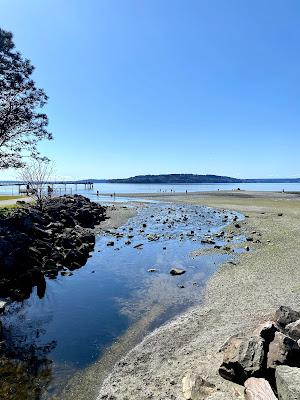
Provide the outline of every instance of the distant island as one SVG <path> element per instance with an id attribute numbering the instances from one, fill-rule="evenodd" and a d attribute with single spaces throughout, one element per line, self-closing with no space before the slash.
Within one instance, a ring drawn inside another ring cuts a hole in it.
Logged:
<path id="1" fill-rule="evenodd" d="M 78 181 L 79 182 L 106 183 L 121 183 L 144 184 L 197 184 L 202 183 L 206 184 L 213 183 L 282 183 L 300 183 L 300 178 L 280 178 L 258 179 L 242 179 L 225 176 L 213 175 L 182 174 L 161 174 L 157 175 L 140 175 L 132 177 L 127 178 L 113 179 L 90 179 Z"/>
<path id="2" fill-rule="evenodd" d="M 149 183 L 164 184 L 169 184 L 202 183 L 239 183 L 241 180 L 234 178 L 225 176 L 211 175 L 182 174 L 163 174 L 159 175 L 141 175 L 123 179 L 111 179 L 106 182 L 113 183 L 141 183 L 145 184 Z"/>

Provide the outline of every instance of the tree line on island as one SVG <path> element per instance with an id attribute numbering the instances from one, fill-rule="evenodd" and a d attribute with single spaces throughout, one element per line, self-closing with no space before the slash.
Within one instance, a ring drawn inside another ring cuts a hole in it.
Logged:
<path id="1" fill-rule="evenodd" d="M 300 183 L 300 178 L 287 178 L 277 179 L 273 178 L 261 179 L 242 179 L 225 176 L 215 175 L 182 174 L 160 174 L 158 175 L 140 175 L 132 177 L 119 179 L 88 179 L 77 181 L 79 183 L 89 182 L 94 183 L 116 183 L 149 184 L 193 184 L 202 183 L 206 184 L 215 183 Z"/>

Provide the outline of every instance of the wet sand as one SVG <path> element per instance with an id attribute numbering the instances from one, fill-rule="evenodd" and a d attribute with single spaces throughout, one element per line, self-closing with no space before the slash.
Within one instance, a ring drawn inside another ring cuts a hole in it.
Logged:
<path id="1" fill-rule="evenodd" d="M 300 261 L 300 197 L 298 193 L 252 192 L 220 192 L 181 194 L 134 194 L 130 196 L 180 203 L 206 205 L 217 208 L 224 208 L 241 212 L 248 216 L 241 225 L 240 231 L 261 243 L 246 242 L 250 247 L 250 251 L 236 256 L 236 265 L 226 264 L 211 278 L 207 286 L 203 305 L 189 311 L 153 332 L 116 364 L 111 374 L 105 381 L 97 399 L 133 400 L 138 399 L 183 400 L 181 379 L 192 370 L 204 376 L 218 388 L 229 393 L 232 398 L 239 398 L 244 390 L 239 386 L 224 380 L 218 374 L 218 368 L 222 361 L 222 354 L 218 351 L 228 337 L 239 332 L 248 333 L 260 322 L 271 316 L 279 305 L 285 304 L 300 309 L 300 278 L 299 273 Z"/>

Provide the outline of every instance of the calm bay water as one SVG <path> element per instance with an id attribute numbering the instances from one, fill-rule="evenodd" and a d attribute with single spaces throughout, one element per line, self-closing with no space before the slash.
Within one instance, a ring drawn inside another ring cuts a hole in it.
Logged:
<path id="1" fill-rule="evenodd" d="M 85 266 L 77 270 L 70 276 L 61 276 L 53 280 L 48 279 L 45 297 L 40 299 L 34 291 L 29 299 L 20 304 L 12 304 L 3 320 L 12 350 L 19 356 L 28 360 L 29 366 L 27 373 L 32 374 L 32 382 L 28 389 L 29 398 L 49 398 L 62 389 L 73 374 L 89 366 L 101 357 L 104 350 L 109 346 L 133 324 L 156 307 L 159 311 L 149 327 L 154 328 L 185 309 L 200 302 L 202 289 L 207 280 L 219 265 L 232 257 L 228 254 L 209 256 L 192 257 L 190 252 L 205 246 L 200 240 L 208 234 L 217 233 L 235 217 L 233 213 L 215 211 L 206 207 L 172 205 L 159 203 L 146 205 L 124 226 L 107 233 L 97 239 L 95 249 Z M 183 268 L 187 272 L 180 276 L 170 276 L 170 269 L 174 267 Z M 32 395 L 35 388 L 35 378 L 42 389 L 38 395 Z M 118 232 L 124 236 L 117 239 L 113 232 Z M 148 240 L 149 233 L 154 236 L 156 240 Z M 224 222 L 224 214 L 229 215 L 228 222 Z M 114 246 L 107 246 L 108 241 L 114 241 Z M 144 245 L 137 249 L 133 247 L 140 243 Z M 218 244 L 224 244 L 221 239 L 216 239 Z M 147 272 L 152 267 L 156 272 Z"/>
<path id="2" fill-rule="evenodd" d="M 94 185 L 93 189 L 86 190 L 83 185 L 65 185 L 59 185 L 55 186 L 57 194 L 72 193 L 72 194 L 77 193 L 85 195 L 88 193 L 91 197 L 95 197 L 97 192 L 105 194 L 110 194 L 117 193 L 121 194 L 130 193 L 148 193 L 171 192 L 171 190 L 177 192 L 185 192 L 186 190 L 190 192 L 224 190 L 234 190 L 238 188 L 243 190 L 264 191 L 282 191 L 283 189 L 286 191 L 300 191 L 300 183 L 248 183 L 230 184 L 232 183 L 224 184 L 177 184 L 173 185 L 151 184 L 120 184 L 98 183 Z M 0 194 L 18 194 L 18 187 L 14 186 L 0 186 Z"/>

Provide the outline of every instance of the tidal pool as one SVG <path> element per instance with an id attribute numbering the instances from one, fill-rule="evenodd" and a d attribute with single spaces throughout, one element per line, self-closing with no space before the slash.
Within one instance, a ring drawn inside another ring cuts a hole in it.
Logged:
<path id="1" fill-rule="evenodd" d="M 106 231 L 104 235 L 97 238 L 95 248 L 85 266 L 72 272 L 70 276 L 60 276 L 56 279 L 47 279 L 46 294 L 41 300 L 34 290 L 30 298 L 22 303 L 11 304 L 2 320 L 11 351 L 15 358 L 28 361 L 27 376 L 15 377 L 13 391 L 8 395 L 6 399 L 49 399 L 61 392 L 70 378 L 97 362 L 108 348 L 132 326 L 143 319 L 147 321 L 143 326 L 142 335 L 137 335 L 136 340 L 145 334 L 191 306 L 200 302 L 204 284 L 220 264 L 231 259 L 231 254 L 208 255 L 193 258 L 191 254 L 194 250 L 204 247 L 214 247 L 200 242 L 211 235 L 216 244 L 224 245 L 224 238 L 213 237 L 226 225 L 231 223 L 236 214 L 227 211 L 221 212 L 206 207 L 165 204 L 146 204 L 138 210 L 137 215 L 129 220 L 124 226 Z M 170 271 L 173 267 L 182 269 L 186 272 L 179 276 L 171 276 Z"/>

